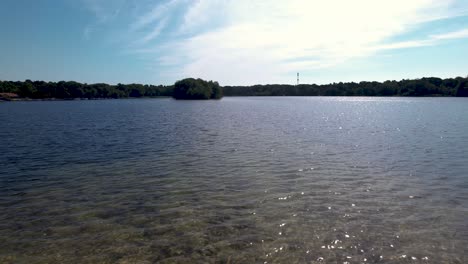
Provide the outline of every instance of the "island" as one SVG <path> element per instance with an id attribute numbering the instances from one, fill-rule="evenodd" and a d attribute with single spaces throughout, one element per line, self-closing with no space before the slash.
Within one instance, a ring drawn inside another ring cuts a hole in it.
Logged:
<path id="1" fill-rule="evenodd" d="M 176 99 L 189 100 L 196 100 L 219 99 L 223 96 L 222 90 L 218 82 L 206 81 L 201 79 L 187 78 L 176 82 L 174 85 L 173 97 Z"/>

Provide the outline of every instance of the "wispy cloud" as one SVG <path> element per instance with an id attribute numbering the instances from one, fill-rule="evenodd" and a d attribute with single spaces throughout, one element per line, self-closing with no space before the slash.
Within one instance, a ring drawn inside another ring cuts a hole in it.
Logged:
<path id="1" fill-rule="evenodd" d="M 140 14 L 127 29 L 137 40 L 130 45 L 132 54 L 141 54 L 145 59 L 152 58 L 152 65 L 160 65 L 159 71 L 172 77 L 192 76 L 218 80 L 223 84 L 233 84 L 271 82 L 283 82 L 291 72 L 304 71 L 335 66 L 356 58 L 368 57 L 382 51 L 437 45 L 447 40 L 468 37 L 468 29 L 460 29 L 442 33 L 428 35 L 419 39 L 406 39 L 391 41 L 397 37 L 412 32 L 428 22 L 467 15 L 468 5 L 460 0 L 383 0 L 379 1 L 371 0 L 344 1 L 338 0 L 317 1 L 303 0 L 200 0 L 196 1 L 180 0 L 168 0 L 146 9 L 146 13 Z M 174 74 L 174 68 L 177 64 L 178 72 Z"/>
<path id="2" fill-rule="evenodd" d="M 82 0 L 86 9 L 87 9 L 98 19 L 85 26 L 83 30 L 83 36 L 86 40 L 90 39 L 92 33 L 99 27 L 111 21 L 117 17 L 120 13 L 125 3 L 125 0 Z"/>
<path id="3" fill-rule="evenodd" d="M 89 25 L 85 27 L 83 31 L 83 35 L 84 39 L 89 40 L 90 36 L 93 31 L 93 28 Z"/>
<path id="4" fill-rule="evenodd" d="M 468 38 L 468 29 L 463 29 L 440 34 L 431 35 L 424 39 L 414 40 L 408 41 L 398 42 L 387 44 L 376 46 L 374 48 L 375 51 L 384 50 L 390 50 L 408 48 L 412 48 L 438 45 L 441 41 L 445 40 L 458 39 Z"/>
<path id="5" fill-rule="evenodd" d="M 97 18 L 99 23 L 104 23 L 118 16 L 126 0 L 82 0 L 86 8 L 90 10 Z"/>
<path id="6" fill-rule="evenodd" d="M 191 58 L 188 62 L 182 65 L 184 75 L 219 79 L 225 83 L 236 83 L 241 79 L 247 83 L 268 81 L 276 78 L 278 82 L 284 80 L 284 76 L 292 71 L 300 71 L 334 66 L 353 58 L 369 56 L 381 50 L 413 47 L 434 44 L 445 36 L 434 36 L 428 40 L 387 43 L 388 39 L 411 30 L 419 24 L 444 17 L 452 16 L 451 1 L 437 1 L 425 0 L 405 1 L 401 0 L 385 1 L 364 0 L 360 1 L 302 1 L 298 0 L 284 1 L 228 1 L 221 5 L 218 1 L 203 1 L 203 7 L 196 3 L 187 13 L 181 30 L 207 24 L 206 18 L 222 13 L 226 17 L 223 26 L 183 40 L 175 40 L 184 43 L 181 47 L 168 49 L 167 53 L 174 57 L 181 56 Z M 296 58 L 314 58 L 300 60 Z M 446 35 L 447 38 L 455 35 Z"/>
<path id="7" fill-rule="evenodd" d="M 229 19 L 230 12 L 229 11 L 229 5 L 232 4 L 232 0 L 211 0 L 207 1 L 201 0 L 192 2 L 194 3 L 189 7 L 187 11 L 183 16 L 181 24 L 178 30 L 178 33 L 185 34 L 196 34 L 205 31 L 211 31 L 224 25 Z"/>
<path id="8" fill-rule="evenodd" d="M 468 36 L 468 28 L 466 29 L 464 29 L 456 31 L 446 33 L 437 35 L 431 35 L 431 39 L 436 40 L 445 40 L 452 39 L 467 38 Z"/>
<path id="9" fill-rule="evenodd" d="M 146 35 L 141 39 L 140 38 L 137 42 L 137 44 L 145 44 L 152 40 L 153 40 L 158 37 L 166 26 L 168 21 L 168 18 L 166 17 L 162 19 L 161 19 L 153 29 Z"/>
<path id="10" fill-rule="evenodd" d="M 130 27 L 132 31 L 135 31 L 140 30 L 170 15 L 174 11 L 172 10 L 184 0 L 171 0 L 166 2 L 162 3 L 159 4 L 154 7 L 148 12 L 140 16 Z"/>

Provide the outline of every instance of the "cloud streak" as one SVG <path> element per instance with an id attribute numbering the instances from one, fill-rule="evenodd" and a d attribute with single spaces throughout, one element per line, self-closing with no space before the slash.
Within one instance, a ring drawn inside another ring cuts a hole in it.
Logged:
<path id="1" fill-rule="evenodd" d="M 142 29 L 162 19 L 163 19 L 172 13 L 177 6 L 183 1 L 181 0 L 170 0 L 170 1 L 160 4 L 157 5 L 151 9 L 151 11 L 141 16 L 130 26 L 132 32 L 133 31 L 137 31 Z"/>
<path id="2" fill-rule="evenodd" d="M 468 29 L 462 29 L 457 31 L 447 32 L 442 34 L 430 35 L 428 38 L 424 39 L 408 41 L 398 42 L 382 45 L 374 47 L 374 51 L 385 50 L 392 50 L 397 49 L 412 48 L 428 46 L 433 46 L 438 44 L 444 40 L 450 40 L 468 38 Z"/>
<path id="3" fill-rule="evenodd" d="M 86 8 L 92 12 L 96 17 L 98 19 L 98 23 L 105 23 L 119 15 L 125 2 L 125 0 L 82 0 L 84 3 Z"/>
<path id="4" fill-rule="evenodd" d="M 152 40 L 153 40 L 158 37 L 166 26 L 168 21 L 168 18 L 166 17 L 162 19 L 161 19 L 152 31 L 151 31 L 145 36 L 141 39 L 139 40 L 138 44 L 144 44 L 149 42 Z"/>
<path id="5" fill-rule="evenodd" d="M 85 26 L 83 30 L 83 39 L 89 40 L 92 34 L 95 30 L 103 25 L 108 23 L 118 17 L 121 12 L 123 7 L 125 3 L 125 0 L 82 0 L 85 8 L 89 11 L 95 16 L 97 20 Z"/>
<path id="6" fill-rule="evenodd" d="M 145 32 L 138 42 L 141 46 L 132 52 L 153 56 L 155 64 L 160 64 L 164 73 L 164 67 L 168 65 L 167 74 L 174 77 L 173 66 L 178 65 L 178 77 L 192 76 L 218 80 L 223 84 L 247 84 L 267 82 L 284 82 L 292 72 L 334 67 L 356 58 L 368 57 L 382 51 L 437 45 L 448 40 L 468 37 L 468 28 L 439 34 L 434 34 L 414 40 L 390 41 L 395 37 L 413 31 L 423 24 L 467 14 L 460 11 L 460 2 L 455 0 L 440 1 L 436 0 L 384 0 L 380 1 L 368 0 L 344 1 L 335 0 L 323 1 L 295 0 L 286 1 L 276 0 L 260 0 L 256 1 L 242 0 L 204 0 L 196 1 L 172 0 L 153 7 L 149 12 L 140 16 L 130 27 L 130 31 L 141 31 Z M 154 42 L 167 25 L 174 33 L 155 43 Z"/>

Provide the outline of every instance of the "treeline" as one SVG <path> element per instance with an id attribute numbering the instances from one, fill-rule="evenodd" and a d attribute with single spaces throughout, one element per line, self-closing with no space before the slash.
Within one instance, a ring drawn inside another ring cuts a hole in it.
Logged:
<path id="1" fill-rule="evenodd" d="M 72 81 L 48 82 L 27 80 L 23 82 L 15 81 L 0 81 L 0 93 L 14 93 L 19 95 L 20 97 L 36 99 L 53 98 L 63 99 L 86 98 L 90 99 L 97 98 L 116 98 L 143 97 L 171 96 L 173 90 L 172 86 L 160 86 L 136 84 L 123 84 L 111 85 L 103 83 L 89 84 L 84 84 Z"/>
<path id="2" fill-rule="evenodd" d="M 323 85 L 310 84 L 292 85 L 273 84 L 267 85 L 239 86 L 224 86 L 221 91 L 220 96 L 211 94 L 204 97 L 218 98 L 224 94 L 224 96 L 468 96 L 468 78 L 457 77 L 444 79 L 433 77 L 410 80 L 375 82 L 361 82 L 335 83 Z M 13 93 L 25 98 L 39 99 L 50 98 L 66 99 L 81 98 L 117 98 L 140 97 L 174 96 L 174 86 L 131 84 L 123 84 L 111 85 L 103 83 L 91 84 L 84 84 L 72 81 L 48 82 L 27 80 L 23 82 L 15 81 L 0 81 L 0 93 Z M 216 82 L 212 82 L 213 86 L 212 91 L 219 88 Z M 199 91 L 194 88 L 190 92 Z"/>
<path id="3" fill-rule="evenodd" d="M 342 83 L 344 82 L 321 85 L 311 84 L 291 85 L 283 85 L 279 84 L 244 86 L 227 86 L 223 87 L 224 95 L 227 96 L 468 96 L 468 78 L 461 77 L 444 79 L 433 77 L 428 78 L 424 78 L 412 80 L 391 81 L 379 82 L 368 82 L 364 81 L 358 83 L 354 82 Z"/>

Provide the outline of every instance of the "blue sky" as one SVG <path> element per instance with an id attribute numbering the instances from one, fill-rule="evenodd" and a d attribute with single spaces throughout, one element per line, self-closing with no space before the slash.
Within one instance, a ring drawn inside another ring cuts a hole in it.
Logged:
<path id="1" fill-rule="evenodd" d="M 50 81 L 71 80 L 86 82 L 169 84 L 186 77 L 196 77 L 219 81 L 221 85 L 242 85 L 276 83 L 295 83 L 296 72 L 300 72 L 302 83 L 322 83 L 370 80 L 396 80 L 429 76 L 450 77 L 468 76 L 468 1 L 463 0 L 277 0 L 39 0 L 1 0 L 0 8 L 0 80 L 45 80 Z"/>

